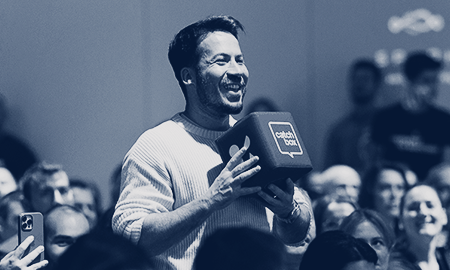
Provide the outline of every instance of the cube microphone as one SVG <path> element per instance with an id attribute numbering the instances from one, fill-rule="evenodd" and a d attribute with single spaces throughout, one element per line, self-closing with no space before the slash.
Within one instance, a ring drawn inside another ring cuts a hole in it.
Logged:
<path id="1" fill-rule="evenodd" d="M 271 182 L 282 188 L 283 184 L 282 180 L 289 178 L 295 181 L 312 170 L 312 165 L 296 126 L 292 116 L 289 112 L 254 112 L 246 116 L 240 120 L 215 141 L 223 162 L 226 164 L 237 151 L 245 145 L 248 149 L 243 159 L 246 160 L 254 156 L 258 156 L 261 169 L 258 173 L 245 181 L 242 186 L 246 187 L 255 186 L 261 186 L 264 190 Z"/>

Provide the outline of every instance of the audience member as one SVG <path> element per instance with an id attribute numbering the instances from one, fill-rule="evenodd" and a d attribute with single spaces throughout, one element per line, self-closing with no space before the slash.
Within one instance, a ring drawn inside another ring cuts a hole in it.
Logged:
<path id="1" fill-rule="evenodd" d="M 265 97 L 260 97 L 254 100 L 248 105 L 247 114 L 254 112 L 259 112 L 263 111 L 270 112 L 274 112 L 279 111 L 278 107 L 272 99 Z"/>
<path id="2" fill-rule="evenodd" d="M 112 224 L 112 220 L 114 213 L 116 204 L 119 198 L 120 194 L 121 179 L 122 165 L 120 164 L 114 168 L 110 178 L 111 188 L 110 192 L 111 198 L 111 203 L 108 209 L 105 210 L 99 218 L 99 220 L 97 224 L 96 229 L 101 230 L 107 230 L 113 233 Z"/>
<path id="3" fill-rule="evenodd" d="M 406 174 L 407 174 L 407 168 L 398 163 L 382 162 L 384 163 L 377 164 L 368 169 L 363 178 L 359 200 L 359 204 L 362 208 L 366 208 L 374 210 L 381 214 L 385 222 L 394 230 L 400 213 L 400 202 L 405 192 L 409 187 Z"/>
<path id="4" fill-rule="evenodd" d="M 109 231 L 96 231 L 79 237 L 76 242 L 67 249 L 59 258 L 54 270 L 138 270 L 150 270 L 155 269 L 151 261 L 147 259 L 145 252 L 140 248 L 129 241 Z"/>
<path id="5" fill-rule="evenodd" d="M 18 218 L 21 213 L 25 212 L 22 204 L 23 198 L 23 194 L 19 191 L 15 191 L 8 194 L 1 199 L 0 200 L 0 257 L 2 257 L 8 253 L 16 248 L 18 244 Z"/>
<path id="6" fill-rule="evenodd" d="M 447 209 L 447 212 L 450 211 L 450 163 L 442 163 L 435 166 L 430 170 L 425 182 L 434 188 L 438 193 L 440 199 L 442 203 L 443 207 Z"/>
<path id="7" fill-rule="evenodd" d="M 334 195 L 328 195 L 322 197 L 316 201 L 313 209 L 317 235 L 318 235 L 326 231 L 334 230 L 338 229 L 343 219 L 348 216 L 360 207 L 352 200 L 346 197 L 341 197 Z"/>
<path id="8" fill-rule="evenodd" d="M 340 164 L 347 165 L 356 169 L 361 175 L 371 162 L 371 146 L 369 142 L 369 127 L 373 116 L 376 110 L 375 102 L 382 80 L 382 76 L 381 71 L 372 60 L 364 59 L 357 59 L 351 66 L 348 78 L 348 87 L 352 105 L 352 111 L 336 123 L 329 129 L 325 149 L 325 159 L 324 164 L 326 168 L 331 166 Z"/>
<path id="9" fill-rule="evenodd" d="M 100 192 L 97 186 L 93 183 L 89 182 L 79 179 L 70 179 L 70 186 L 72 190 L 74 199 L 74 207 L 79 209 L 85 215 L 89 222 L 91 230 L 96 226 L 98 220 L 102 213 L 101 206 L 101 197 Z"/>
<path id="10" fill-rule="evenodd" d="M 201 244 L 194 262 L 194 270 L 208 270 L 212 269 L 219 270 L 246 270 L 250 269 L 269 270 L 275 270 L 286 269 L 284 265 L 285 259 L 285 247 L 282 242 L 273 235 L 269 233 L 260 231 L 255 229 L 242 227 L 242 228 L 219 229 L 205 239 Z"/>
<path id="11" fill-rule="evenodd" d="M 241 187 L 243 182 L 260 171 L 257 156 L 241 161 L 247 149 L 243 147 L 224 165 L 214 141 L 237 121 L 231 115 L 241 113 L 249 74 L 244 62 L 237 35 L 243 28 L 239 21 L 229 16 L 215 16 L 189 25 L 176 35 L 169 48 L 169 59 L 186 101 L 185 111 L 177 114 L 169 120 L 145 132 L 132 147 L 125 157 L 122 175 L 122 191 L 113 219 L 114 231 L 140 245 L 154 258 L 158 269 L 191 269 L 198 247 L 203 238 L 219 228 L 247 226 L 270 232 L 266 208 L 274 214 L 272 232 L 285 244 L 298 245 L 304 241 L 313 221 L 306 200 L 299 202 L 294 199 L 294 183 L 286 178 L 286 190 L 271 184 L 268 188 L 275 196 L 267 194 L 258 187 Z M 262 198 L 255 198 L 250 193 Z"/>
<path id="12" fill-rule="evenodd" d="M 332 231 L 328 231 L 318 235 L 311 243 L 305 253 L 299 269 L 302 270 L 362 270 L 360 269 L 369 270 L 374 269 L 378 259 L 375 251 L 365 242 L 339 230 L 334 230 Z"/>
<path id="13" fill-rule="evenodd" d="M 32 211 L 36 211 L 45 214 L 50 209 L 56 205 L 65 205 L 63 204 L 73 205 L 74 203 L 73 193 L 69 185 L 69 179 L 66 173 L 59 164 L 51 164 L 44 162 L 40 162 L 28 170 L 20 181 L 20 185 L 28 208 Z"/>
<path id="14" fill-rule="evenodd" d="M 48 261 L 46 260 L 30 265 L 35 258 L 44 251 L 44 246 L 39 246 L 35 249 L 31 251 L 28 255 L 24 256 L 23 255 L 30 245 L 34 240 L 33 236 L 29 236 L 13 251 L 9 252 L 6 256 L 1 259 L 0 264 L 0 270 L 35 270 L 40 269 L 48 265 Z"/>
<path id="15" fill-rule="evenodd" d="M 358 172 L 352 168 L 346 165 L 334 165 L 321 173 L 322 183 L 323 181 L 324 193 L 326 195 L 335 195 L 343 197 L 347 197 L 357 203 L 360 190 L 361 182 L 360 176 Z"/>
<path id="16" fill-rule="evenodd" d="M 434 104 L 434 100 L 438 92 L 438 77 L 443 64 L 424 52 L 414 52 L 408 56 L 404 64 L 404 73 L 408 81 L 408 87 L 405 98 L 399 102 L 384 109 L 375 115 L 371 129 L 373 140 L 378 149 L 379 159 L 402 162 L 415 172 L 420 182 L 424 180 L 430 168 L 440 163 L 449 152 L 450 140 L 450 129 L 445 127 L 450 127 L 450 113 Z"/>
<path id="17" fill-rule="evenodd" d="M 438 237 L 444 227 L 447 223 L 447 216 L 445 211 L 442 206 L 437 193 L 431 186 L 421 184 L 412 188 L 406 192 L 402 199 L 399 223 L 399 227 L 401 234 L 393 248 L 390 257 L 389 269 L 395 270 L 400 269 L 450 269 L 446 260 L 443 248 L 437 248 Z"/>
<path id="18" fill-rule="evenodd" d="M 389 254 L 395 240 L 394 232 L 384 221 L 380 215 L 375 211 L 366 209 L 360 209 L 355 211 L 343 220 L 340 226 L 340 230 L 351 235 L 356 238 L 364 241 L 372 247 L 377 254 L 378 260 L 376 264 L 376 270 L 388 270 Z"/>
<path id="19" fill-rule="evenodd" d="M 1 167 L 0 168 L 0 199 L 7 194 L 17 189 L 17 185 L 16 181 L 13 176 L 7 168 Z"/>
<path id="20" fill-rule="evenodd" d="M 15 179 L 20 179 L 26 170 L 38 161 L 34 153 L 28 145 L 16 136 L 9 133 L 5 131 L 4 126 L 8 118 L 8 111 L 6 99 L 4 95 L 0 93 L 0 166 L 6 167 L 11 173 Z"/>
<path id="21" fill-rule="evenodd" d="M 298 182 L 298 186 L 304 189 L 307 193 L 310 198 L 312 206 L 313 205 L 314 205 L 316 200 L 323 196 L 324 194 L 324 186 L 323 179 L 320 172 L 316 171 L 313 170 L 301 178 Z"/>
<path id="22" fill-rule="evenodd" d="M 52 269 L 52 268 L 62 254 L 81 236 L 89 232 L 89 222 L 81 211 L 69 205 L 58 205 L 48 211 L 44 218 L 44 233 L 45 237 L 44 241 L 45 249 L 45 256 L 49 262 L 48 268 Z M 84 258 L 79 258 L 80 260 L 84 260 Z"/>

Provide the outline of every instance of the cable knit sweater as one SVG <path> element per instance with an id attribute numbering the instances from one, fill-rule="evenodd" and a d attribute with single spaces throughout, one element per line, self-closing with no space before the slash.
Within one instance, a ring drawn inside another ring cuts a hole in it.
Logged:
<path id="1" fill-rule="evenodd" d="M 139 242 L 143 220 L 147 214 L 171 211 L 191 201 L 205 193 L 224 166 L 214 141 L 224 132 L 207 130 L 198 126 L 180 114 L 176 114 L 173 118 L 143 133 L 127 154 L 123 165 L 121 194 L 113 218 L 113 228 L 115 232 L 129 239 L 135 243 Z M 247 226 L 270 232 L 269 218 L 266 213 L 266 209 L 254 199 L 246 197 L 237 200 L 226 208 L 214 213 L 204 222 L 179 243 L 173 246 L 156 258 L 156 269 L 191 269 L 197 249 L 203 238 L 219 228 L 227 227 Z M 230 123 L 234 124 L 234 119 L 230 117 Z"/>

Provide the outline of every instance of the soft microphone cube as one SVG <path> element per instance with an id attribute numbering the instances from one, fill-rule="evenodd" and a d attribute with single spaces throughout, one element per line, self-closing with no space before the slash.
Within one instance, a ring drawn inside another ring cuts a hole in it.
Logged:
<path id="1" fill-rule="evenodd" d="M 298 179 L 313 169 L 312 168 L 311 162 L 290 112 L 255 112 L 246 116 L 240 120 L 220 137 L 215 141 L 224 164 L 226 164 L 237 151 L 245 145 L 247 145 L 248 149 L 243 159 L 246 160 L 253 156 L 258 156 L 261 169 L 258 173 L 243 183 L 242 186 L 260 186 L 264 188 L 271 183 L 283 185 L 279 180 L 290 178 L 294 181 Z"/>

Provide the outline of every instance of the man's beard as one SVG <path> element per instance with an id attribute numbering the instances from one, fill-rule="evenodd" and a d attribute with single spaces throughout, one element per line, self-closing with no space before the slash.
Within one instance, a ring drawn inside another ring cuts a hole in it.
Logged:
<path id="1" fill-rule="evenodd" d="M 228 114 L 228 115 L 238 114 L 243 110 L 243 105 L 241 102 L 240 106 L 231 106 L 224 103 L 220 94 L 220 90 L 212 92 L 208 91 L 208 86 L 209 84 L 207 80 L 197 73 L 196 76 L 196 80 L 198 85 L 197 88 L 197 94 L 199 97 L 201 103 L 207 107 L 214 109 L 217 113 L 222 114 Z M 242 89 L 243 93 L 242 100 L 245 94 L 245 89 Z"/>

